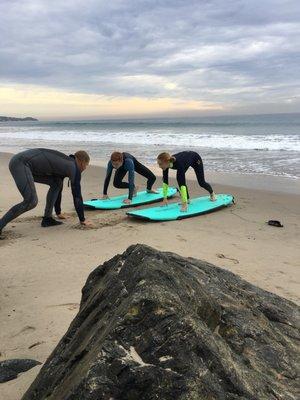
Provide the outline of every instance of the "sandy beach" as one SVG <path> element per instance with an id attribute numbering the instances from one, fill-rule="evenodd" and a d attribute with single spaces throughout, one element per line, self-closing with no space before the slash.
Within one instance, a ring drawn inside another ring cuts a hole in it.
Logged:
<path id="1" fill-rule="evenodd" d="M 124 210 L 107 212 L 87 211 L 85 216 L 94 222 L 96 229 L 80 229 L 73 207 L 70 190 L 65 182 L 63 197 L 63 210 L 71 216 L 62 226 L 46 229 L 39 226 L 45 202 L 46 186 L 38 185 L 39 205 L 10 224 L 5 229 L 5 239 L 0 241 L 0 260 L 1 282 L 0 319 L 1 323 L 0 344 L 0 360 L 15 358 L 32 358 L 44 363 L 68 327 L 78 309 L 82 288 L 89 273 L 97 266 L 134 243 L 144 243 L 161 250 L 173 251 L 181 255 L 202 259 L 233 272 L 252 283 L 299 304 L 299 264 L 300 256 L 299 241 L 300 213 L 299 206 L 300 194 L 299 181 L 280 178 L 213 174 L 207 174 L 207 180 L 213 184 L 216 193 L 230 193 L 235 196 L 236 204 L 211 214 L 175 222 L 151 223 L 136 221 L 127 217 Z M 0 215 L 21 199 L 9 172 L 7 163 L 12 155 L 0 152 Z M 29 386 L 41 367 L 36 367 L 12 381 L 0 385 L 0 399 L 18 400 Z M 83 174 L 82 185 L 84 199 L 98 197 L 101 193 L 105 170 L 98 161 Z M 206 193 L 191 179 L 188 185 L 192 196 Z M 279 219 L 285 228 L 270 227 L 265 222 L 270 219 Z M 111 186 L 109 194 L 120 193 Z M 138 179 L 141 189 L 143 182 Z M 157 187 L 162 181 L 158 178 Z"/>

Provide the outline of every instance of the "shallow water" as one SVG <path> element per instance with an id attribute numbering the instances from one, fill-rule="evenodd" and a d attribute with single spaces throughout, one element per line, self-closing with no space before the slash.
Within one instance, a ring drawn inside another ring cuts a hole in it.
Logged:
<path id="1" fill-rule="evenodd" d="M 300 178 L 300 114 L 279 114 L 269 115 L 207 117 L 183 119 L 106 120 L 96 121 L 67 121 L 0 123 L 0 150 L 15 151 L 33 147 L 50 147 L 69 153 L 80 148 L 88 150 L 95 159 L 106 159 L 113 150 L 129 151 L 144 162 L 150 163 L 154 162 L 158 153 L 162 151 L 168 151 L 174 153 L 186 149 L 192 149 L 200 153 L 204 161 L 206 170 L 221 172 L 251 173 Z"/>

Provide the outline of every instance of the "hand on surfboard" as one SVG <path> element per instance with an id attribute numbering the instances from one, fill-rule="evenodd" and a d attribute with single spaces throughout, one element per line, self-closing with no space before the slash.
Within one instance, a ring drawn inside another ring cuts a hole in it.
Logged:
<path id="1" fill-rule="evenodd" d="M 161 206 L 168 206 L 168 199 L 166 198 L 164 198 Z"/>

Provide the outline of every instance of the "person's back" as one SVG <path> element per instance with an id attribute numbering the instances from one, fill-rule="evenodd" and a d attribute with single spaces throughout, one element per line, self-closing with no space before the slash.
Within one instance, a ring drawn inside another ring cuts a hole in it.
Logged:
<path id="1" fill-rule="evenodd" d="M 186 182 L 186 172 L 190 166 L 194 169 L 199 185 L 204 188 L 210 193 L 210 197 L 211 201 L 215 201 L 216 197 L 210 184 L 205 181 L 203 164 L 202 160 L 200 156 L 197 152 L 193 151 L 183 151 L 172 155 L 166 152 L 160 153 L 157 158 L 158 165 L 163 171 L 163 183 L 164 205 L 168 203 L 167 199 L 167 195 L 169 178 L 169 169 L 177 170 L 176 177 L 181 195 L 182 204 L 181 211 L 186 211 L 189 198 L 188 188 Z"/>
<path id="2" fill-rule="evenodd" d="M 72 157 L 65 155 L 65 154 L 55 150 L 42 148 L 37 148 L 24 151 L 14 156 L 11 162 L 15 159 L 22 159 L 31 170 L 33 175 L 42 176 L 46 175 L 51 176 L 57 176 L 63 178 L 68 177 L 73 181 L 75 174 L 76 170 L 75 161 Z"/>
<path id="3" fill-rule="evenodd" d="M 181 151 L 171 156 L 175 158 L 174 164 L 174 168 L 173 169 L 183 168 L 185 171 L 193 164 L 194 160 L 198 157 L 198 153 L 197 153 L 193 151 Z"/>

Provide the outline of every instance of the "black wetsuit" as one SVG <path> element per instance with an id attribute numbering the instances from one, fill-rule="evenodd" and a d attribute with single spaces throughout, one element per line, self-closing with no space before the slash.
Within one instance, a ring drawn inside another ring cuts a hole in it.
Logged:
<path id="1" fill-rule="evenodd" d="M 202 160 L 199 154 L 193 151 L 185 151 L 172 155 L 175 159 L 174 163 L 170 167 L 170 168 L 178 171 L 176 177 L 180 189 L 183 185 L 187 189 L 186 183 L 186 179 L 185 174 L 189 167 L 193 168 L 195 172 L 199 185 L 208 191 L 210 194 L 214 192 L 210 184 L 205 181 L 204 173 L 203 164 Z M 163 183 L 168 185 L 169 168 L 163 171 Z M 189 199 L 188 189 L 187 191 L 187 196 Z"/>
<path id="2" fill-rule="evenodd" d="M 54 207 L 55 213 L 56 215 L 60 215 L 61 213 L 61 206 L 62 196 L 62 192 L 63 186 L 59 193 L 55 202 Z"/>
<path id="3" fill-rule="evenodd" d="M 47 149 L 39 148 L 21 152 L 12 157 L 9 164 L 10 171 L 23 198 L 22 202 L 12 207 L 0 220 L 0 231 L 11 221 L 23 213 L 37 206 L 38 200 L 35 186 L 35 182 L 45 184 L 50 186 L 47 196 L 44 216 L 47 218 L 52 216 L 53 207 L 62 188 L 64 178 L 68 177 L 70 180 L 74 204 L 78 217 L 81 222 L 85 221 L 80 181 L 81 181 L 81 173 L 73 156 L 68 156 L 58 151 Z"/>
<path id="4" fill-rule="evenodd" d="M 138 161 L 135 157 L 128 153 L 123 153 L 123 163 L 120 168 L 117 169 L 115 173 L 113 184 L 116 188 L 120 188 L 129 189 L 129 193 L 128 197 L 131 201 L 135 187 L 134 182 L 134 174 L 135 172 L 147 178 L 147 190 L 151 190 L 154 183 L 156 179 L 155 175 L 145 166 Z M 103 194 L 106 196 L 113 169 L 112 161 L 109 161 L 107 167 L 107 172 L 104 184 L 103 190 Z M 123 179 L 128 171 L 128 182 L 124 182 Z"/>

